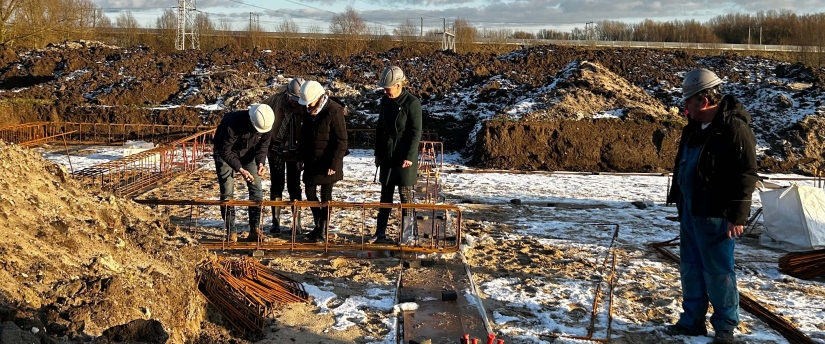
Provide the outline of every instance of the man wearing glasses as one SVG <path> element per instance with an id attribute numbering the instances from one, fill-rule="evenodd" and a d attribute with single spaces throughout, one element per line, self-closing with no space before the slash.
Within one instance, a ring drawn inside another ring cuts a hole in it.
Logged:
<path id="1" fill-rule="evenodd" d="M 670 335 L 703 336 L 707 334 L 705 319 L 709 301 L 714 310 L 710 320 L 715 332 L 714 343 L 734 343 L 733 331 L 739 323 L 739 300 L 734 267 L 734 238 L 742 235 L 743 227 L 749 216 L 752 196 L 757 179 L 754 134 L 749 126 L 751 116 L 741 103 L 731 95 L 721 95 L 722 80 L 714 73 L 706 69 L 696 69 L 686 75 L 683 82 L 683 98 L 689 123 L 683 129 L 673 172 L 673 184 L 666 202 L 676 203 L 680 221 L 680 267 L 683 301 L 683 310 L 677 323 L 666 327 L 664 332 Z"/>

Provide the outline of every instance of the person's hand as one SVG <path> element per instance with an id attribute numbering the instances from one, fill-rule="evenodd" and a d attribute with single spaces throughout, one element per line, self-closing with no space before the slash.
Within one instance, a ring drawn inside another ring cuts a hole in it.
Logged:
<path id="1" fill-rule="evenodd" d="M 376 167 L 379 167 L 380 165 L 380 160 L 376 155 L 374 163 Z"/>
<path id="2" fill-rule="evenodd" d="M 736 225 L 732 223 L 728 222 L 727 226 L 727 230 L 728 238 L 733 238 L 738 237 L 742 235 L 744 229 L 744 225 Z"/>
<path id="3" fill-rule="evenodd" d="M 241 176 L 243 177 L 245 181 L 249 182 L 253 182 L 254 181 L 254 177 L 253 176 L 250 172 L 245 170 L 246 169 L 241 169 L 240 172 Z"/>
<path id="4" fill-rule="evenodd" d="M 265 168 L 264 164 L 258 164 L 257 173 L 259 176 L 263 176 L 264 172 L 265 172 Z"/>
<path id="5" fill-rule="evenodd" d="M 296 165 L 298 170 L 301 171 L 303 170 L 304 166 L 305 165 L 301 162 L 297 162 Z"/>
<path id="6" fill-rule="evenodd" d="M 404 168 L 410 167 L 412 164 L 412 162 L 408 160 L 404 160 L 401 167 Z"/>
<path id="7" fill-rule="evenodd" d="M 332 169 L 328 169 L 328 176 L 331 176 L 335 174 L 335 171 Z"/>

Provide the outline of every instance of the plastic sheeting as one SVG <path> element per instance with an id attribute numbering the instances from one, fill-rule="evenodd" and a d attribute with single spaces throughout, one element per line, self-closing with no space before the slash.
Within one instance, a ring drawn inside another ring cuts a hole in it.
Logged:
<path id="1" fill-rule="evenodd" d="M 825 248 L 825 190 L 813 187 L 793 185 L 786 188 L 767 191 L 760 193 L 763 209 L 763 218 L 765 230 L 760 239 L 761 243 L 766 246 L 792 251 L 805 251 Z"/>

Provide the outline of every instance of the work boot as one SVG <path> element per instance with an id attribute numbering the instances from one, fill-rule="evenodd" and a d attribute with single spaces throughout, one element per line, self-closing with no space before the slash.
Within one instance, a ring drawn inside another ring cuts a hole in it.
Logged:
<path id="1" fill-rule="evenodd" d="M 250 232 L 248 236 L 245 241 L 250 242 L 257 242 L 261 240 L 264 236 L 262 231 L 259 227 L 255 229 L 250 229 Z"/>
<path id="2" fill-rule="evenodd" d="M 273 234 L 277 234 L 281 233 L 280 224 L 280 220 L 279 222 L 282 207 L 276 207 L 271 207 L 272 213 L 273 214 L 272 221 L 272 226 L 269 232 Z M 273 200 L 277 201 L 281 201 L 283 199 L 281 198 L 276 198 Z"/>
<path id="3" fill-rule="evenodd" d="M 673 336 L 677 335 L 692 336 L 707 336 L 707 329 L 704 325 L 700 328 L 692 329 L 686 327 L 679 324 L 673 324 L 665 327 L 664 332 L 665 334 Z"/>
<path id="4" fill-rule="evenodd" d="M 731 344 L 735 343 L 734 338 L 733 331 L 731 330 L 716 330 L 714 339 L 712 343 L 715 344 Z"/>
<path id="5" fill-rule="evenodd" d="M 237 243 L 238 239 L 238 237 L 236 233 L 233 233 L 228 236 L 228 242 L 231 243 Z"/>
<path id="6" fill-rule="evenodd" d="M 325 234 L 323 229 L 320 224 L 314 228 L 306 237 L 307 241 L 323 241 L 325 237 Z"/>

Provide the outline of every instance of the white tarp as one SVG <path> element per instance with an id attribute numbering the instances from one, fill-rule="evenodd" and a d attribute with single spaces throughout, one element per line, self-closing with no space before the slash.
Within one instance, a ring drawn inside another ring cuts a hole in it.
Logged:
<path id="1" fill-rule="evenodd" d="M 766 246 L 792 251 L 805 251 L 825 248 L 825 190 L 813 187 L 793 185 L 787 188 L 765 191 L 760 193 L 763 209 L 763 218 L 765 230 L 760 239 L 761 243 Z"/>

